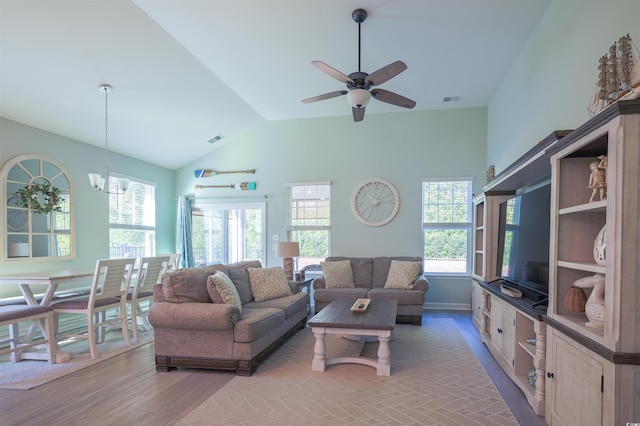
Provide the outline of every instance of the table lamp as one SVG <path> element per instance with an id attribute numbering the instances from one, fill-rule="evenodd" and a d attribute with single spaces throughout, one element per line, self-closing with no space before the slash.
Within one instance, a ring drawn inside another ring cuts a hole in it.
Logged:
<path id="1" fill-rule="evenodd" d="M 299 242 L 276 242 L 276 256 L 283 258 L 283 267 L 285 275 L 288 280 L 293 280 L 293 257 L 299 256 Z"/>

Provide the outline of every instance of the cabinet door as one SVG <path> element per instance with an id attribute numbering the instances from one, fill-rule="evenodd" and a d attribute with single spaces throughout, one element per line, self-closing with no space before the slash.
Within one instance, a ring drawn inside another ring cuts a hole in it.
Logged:
<path id="1" fill-rule="evenodd" d="M 509 367 L 513 369 L 515 365 L 514 361 L 515 351 L 515 334 L 516 329 L 515 324 L 515 309 L 509 305 L 504 305 L 502 309 L 502 348 L 501 352 L 503 360 Z"/>
<path id="2" fill-rule="evenodd" d="M 546 421 L 551 426 L 562 425 L 567 426 L 578 425 L 585 426 L 602 424 L 602 396 L 603 364 L 588 352 L 565 339 L 555 330 L 551 330 L 549 342 L 549 355 L 547 359 L 547 372 L 546 385 L 548 392 Z"/>
<path id="3" fill-rule="evenodd" d="M 491 344 L 494 348 L 495 354 L 501 354 L 502 350 L 503 342 L 503 334 L 502 321 L 504 305 L 497 297 L 491 296 L 491 328 L 490 332 L 491 338 Z"/>
<path id="4" fill-rule="evenodd" d="M 472 321 L 475 328 L 479 331 L 481 330 L 482 304 L 481 302 L 482 298 L 482 289 L 478 283 L 473 282 L 472 287 Z"/>

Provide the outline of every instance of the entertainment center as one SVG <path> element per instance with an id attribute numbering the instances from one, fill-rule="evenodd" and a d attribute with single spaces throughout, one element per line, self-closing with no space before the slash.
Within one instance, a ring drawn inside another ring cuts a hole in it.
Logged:
<path id="1" fill-rule="evenodd" d="M 573 131 L 555 131 L 485 185 L 483 193 L 474 198 L 474 236 L 472 317 L 482 339 L 506 373 L 523 392 L 536 414 L 543 416 L 549 425 L 619 425 L 640 420 L 640 294 L 638 249 L 640 245 L 640 100 L 617 102 Z M 569 293 L 580 293 L 583 282 L 604 281 L 604 299 L 593 300 L 597 292 L 587 288 L 586 314 L 579 301 L 572 306 L 565 300 Z M 606 187 L 591 184 L 599 160 L 606 168 Z M 503 285 L 515 289 L 515 298 L 500 290 Z M 543 252 L 538 244 L 542 236 L 549 251 Z M 541 215 L 549 216 L 547 223 L 532 221 Z"/>

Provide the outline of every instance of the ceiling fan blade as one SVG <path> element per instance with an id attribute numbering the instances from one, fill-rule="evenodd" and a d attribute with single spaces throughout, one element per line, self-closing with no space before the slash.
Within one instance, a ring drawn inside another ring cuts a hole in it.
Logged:
<path id="1" fill-rule="evenodd" d="M 349 93 L 345 90 L 340 90 L 342 91 L 336 91 L 316 96 L 302 100 L 302 103 L 310 103 L 328 99 L 336 97 Z"/>
<path id="2" fill-rule="evenodd" d="M 411 109 L 416 105 L 416 102 L 410 99 L 389 91 L 382 89 L 372 89 L 371 92 L 372 97 L 380 101 L 394 105 L 406 108 Z"/>
<path id="3" fill-rule="evenodd" d="M 352 111 L 354 120 L 355 122 L 359 122 L 363 120 L 364 119 L 365 109 L 364 107 L 359 108 L 353 107 L 352 106 Z"/>
<path id="4" fill-rule="evenodd" d="M 315 66 L 322 71 L 337 80 L 343 83 L 353 83 L 353 81 L 346 75 L 332 67 L 320 61 L 312 61 L 311 64 Z"/>
<path id="5" fill-rule="evenodd" d="M 401 61 L 396 61 L 368 75 L 366 79 L 366 83 L 371 84 L 371 86 L 376 86 L 381 84 L 389 80 L 402 72 L 407 69 L 407 65 Z"/>

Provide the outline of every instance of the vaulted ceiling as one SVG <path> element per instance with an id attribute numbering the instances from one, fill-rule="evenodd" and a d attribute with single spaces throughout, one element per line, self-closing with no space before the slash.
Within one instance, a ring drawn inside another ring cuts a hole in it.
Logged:
<path id="1" fill-rule="evenodd" d="M 380 87 L 416 100 L 415 110 L 485 107 L 552 0 L 71 0 L 0 0 L 0 116 L 97 146 L 104 147 L 104 97 L 97 85 L 108 82 L 113 88 L 109 96 L 109 149 L 175 170 L 216 147 L 207 141 L 219 135 L 229 140 L 266 121 L 341 116 L 355 125 L 345 96 L 305 105 L 300 100 L 346 87 L 317 69 L 309 63 L 318 59 L 346 74 L 358 70 L 358 27 L 350 15 L 354 9 L 365 8 L 369 14 L 362 26 L 361 70 L 370 73 L 398 59 L 406 63 L 409 68 Z M 366 110 L 365 122 L 382 113 L 407 111 L 372 99 Z M 445 103 L 444 98 L 460 99 Z"/>

